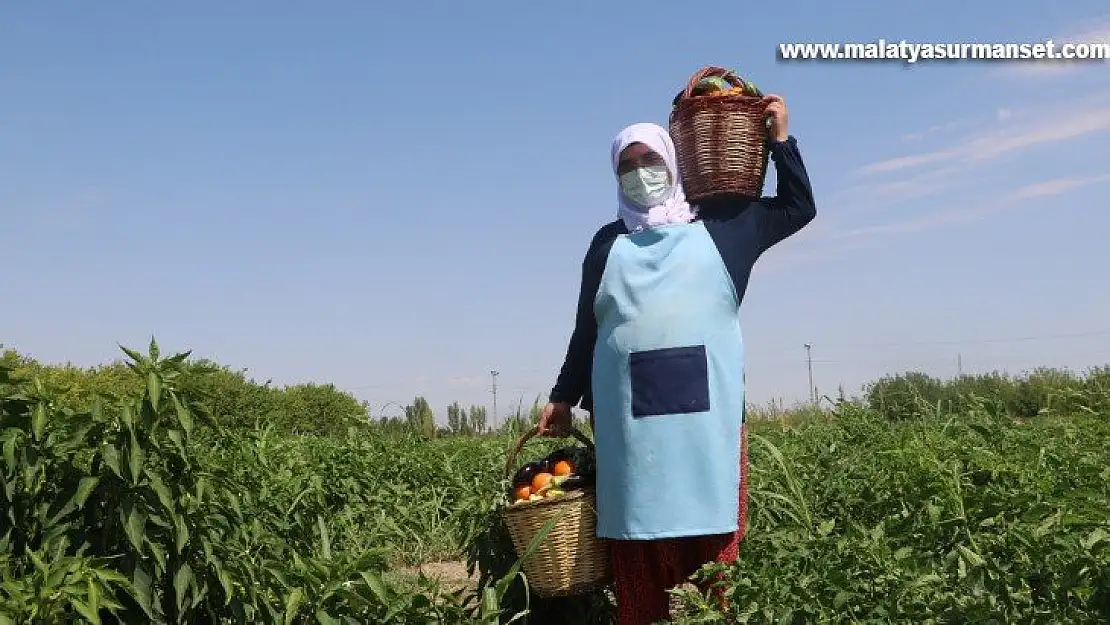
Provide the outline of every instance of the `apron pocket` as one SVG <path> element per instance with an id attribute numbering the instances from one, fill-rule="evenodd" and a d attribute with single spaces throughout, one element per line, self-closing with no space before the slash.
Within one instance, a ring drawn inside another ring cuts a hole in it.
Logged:
<path id="1" fill-rule="evenodd" d="M 685 414 L 709 411 L 710 406 L 707 353 L 704 345 L 632 352 L 629 357 L 633 417 Z"/>

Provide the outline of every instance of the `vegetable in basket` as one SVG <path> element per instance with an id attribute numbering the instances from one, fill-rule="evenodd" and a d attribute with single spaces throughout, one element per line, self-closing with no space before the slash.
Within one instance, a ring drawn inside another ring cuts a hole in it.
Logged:
<path id="1" fill-rule="evenodd" d="M 521 467 L 513 477 L 510 499 L 514 505 L 530 501 L 552 498 L 576 490 L 592 486 L 595 478 L 596 466 L 594 457 L 591 451 L 583 447 L 565 447 L 552 452 L 542 459 L 528 463 Z"/>
<path id="2" fill-rule="evenodd" d="M 722 76 L 709 76 L 698 81 L 692 91 L 692 97 L 711 96 L 728 96 L 741 95 L 755 97 L 762 97 L 763 93 L 753 82 L 742 77 L 734 71 L 730 71 L 730 75 L 736 78 L 742 85 L 736 86 L 729 82 L 727 78 Z M 680 91 L 673 100 L 672 106 L 677 105 L 684 95 L 684 91 Z"/>

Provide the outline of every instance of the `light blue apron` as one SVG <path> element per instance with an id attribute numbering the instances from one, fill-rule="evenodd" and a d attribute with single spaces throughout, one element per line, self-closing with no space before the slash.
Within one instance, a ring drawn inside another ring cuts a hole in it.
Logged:
<path id="1" fill-rule="evenodd" d="M 736 290 L 713 240 L 701 222 L 656 228 L 618 237 L 612 245 L 594 305 L 599 328 L 592 370 L 592 387 L 596 424 L 598 537 L 616 539 L 649 539 L 727 533 L 738 529 L 740 429 L 744 418 L 743 349 Z"/>

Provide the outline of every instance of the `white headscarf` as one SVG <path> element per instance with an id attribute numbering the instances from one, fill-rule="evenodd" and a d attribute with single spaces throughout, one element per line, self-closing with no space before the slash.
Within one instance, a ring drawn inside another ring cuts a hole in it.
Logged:
<path id="1" fill-rule="evenodd" d="M 697 213 L 686 201 L 678 172 L 676 154 L 673 142 L 665 129 L 658 125 L 650 123 L 638 123 L 627 127 L 619 133 L 613 141 L 611 149 L 612 168 L 618 179 L 618 215 L 624 222 L 629 232 L 662 225 L 691 222 Z M 671 174 L 673 185 L 670 193 L 660 204 L 646 209 L 636 204 L 626 197 L 621 189 L 617 172 L 621 152 L 632 143 L 643 143 L 662 157 L 667 168 Z"/>

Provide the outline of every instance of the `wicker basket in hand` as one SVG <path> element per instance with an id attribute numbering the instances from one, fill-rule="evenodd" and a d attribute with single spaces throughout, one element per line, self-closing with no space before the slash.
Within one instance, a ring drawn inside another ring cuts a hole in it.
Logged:
<path id="1" fill-rule="evenodd" d="M 596 502 L 594 488 L 570 491 L 552 498 L 514 504 L 503 509 L 502 516 L 512 539 L 517 555 L 523 554 L 537 533 L 552 519 L 556 520 L 552 529 L 541 541 L 538 547 L 522 564 L 531 591 L 543 598 L 563 597 L 584 594 L 604 588 L 612 581 L 609 556 L 605 543 L 596 536 Z M 516 457 L 527 441 L 539 433 L 538 426 L 523 435 L 507 458 L 506 474 L 513 475 Z M 592 449 L 594 444 L 575 428 L 571 435 Z"/>
<path id="2" fill-rule="evenodd" d="M 758 96 L 739 94 L 694 96 L 693 92 L 699 81 L 711 76 L 720 76 L 736 87 L 743 86 L 743 81 L 730 70 L 709 65 L 700 69 L 691 76 L 685 89 L 676 97 L 669 121 L 669 130 L 675 145 L 679 171 L 686 198 L 693 203 L 718 196 L 739 195 L 757 197 L 761 195 L 766 175 L 768 156 L 767 129 L 764 104 Z"/>

